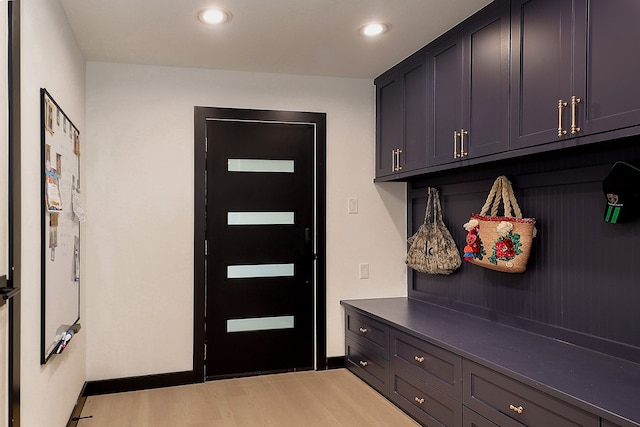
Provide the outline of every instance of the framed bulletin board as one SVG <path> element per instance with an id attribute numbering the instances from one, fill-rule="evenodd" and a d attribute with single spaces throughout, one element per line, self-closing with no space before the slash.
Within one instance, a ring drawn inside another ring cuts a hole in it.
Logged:
<path id="1" fill-rule="evenodd" d="M 42 188 L 42 248 L 41 261 L 42 267 L 41 312 L 41 363 L 45 364 L 52 356 L 62 353 L 75 333 L 79 332 L 80 308 L 80 222 L 84 220 L 84 212 L 81 205 L 80 196 L 81 185 L 79 164 L 80 148 L 80 132 L 62 109 L 45 89 L 41 89 L 41 132 L 42 148 L 41 152 Z"/>

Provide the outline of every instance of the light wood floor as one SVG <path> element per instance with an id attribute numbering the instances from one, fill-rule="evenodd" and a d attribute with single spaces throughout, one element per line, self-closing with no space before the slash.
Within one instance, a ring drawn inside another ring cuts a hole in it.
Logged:
<path id="1" fill-rule="evenodd" d="M 206 382 L 202 384 L 90 397 L 86 402 L 81 416 L 93 415 L 93 418 L 79 421 L 78 427 L 229 427 L 235 426 L 312 427 L 344 426 L 389 427 L 418 426 L 413 420 L 347 370 L 338 369 L 326 371 L 310 371 Z"/>

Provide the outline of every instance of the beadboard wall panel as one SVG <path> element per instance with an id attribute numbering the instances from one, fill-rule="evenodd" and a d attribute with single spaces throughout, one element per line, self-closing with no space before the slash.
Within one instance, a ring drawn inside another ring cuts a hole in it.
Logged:
<path id="1" fill-rule="evenodd" d="M 526 272 L 521 274 L 496 272 L 463 262 L 461 269 L 449 276 L 430 275 L 409 271 L 409 296 L 580 345 L 640 363 L 640 331 L 637 327 L 640 296 L 640 219 L 630 223 L 610 224 L 604 222 L 605 197 L 602 188 L 602 181 L 615 161 L 621 160 L 640 166 L 640 139 L 628 139 L 581 147 L 478 167 L 462 168 L 414 180 L 408 188 L 410 234 L 416 231 L 424 219 L 427 187 L 434 186 L 440 190 L 444 219 L 460 250 L 464 247 L 466 232 L 463 227 L 472 212 L 480 213 L 494 179 L 504 174 L 512 181 L 515 193 L 524 216 L 536 218 L 537 236 L 534 241 Z"/>

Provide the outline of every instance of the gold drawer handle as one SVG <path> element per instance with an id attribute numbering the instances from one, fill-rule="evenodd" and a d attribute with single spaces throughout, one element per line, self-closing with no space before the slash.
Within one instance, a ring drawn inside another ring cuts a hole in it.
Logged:
<path id="1" fill-rule="evenodd" d="M 466 131 L 463 129 L 461 129 L 460 136 L 460 142 L 461 140 L 460 149 L 460 156 L 458 157 L 464 157 L 468 156 L 468 152 L 466 152 L 464 148 L 465 142 L 465 136 L 469 135 L 468 134 L 468 131 Z"/>
<path id="2" fill-rule="evenodd" d="M 359 330 L 361 333 L 365 334 L 369 331 L 367 330 L 369 329 L 360 327 Z"/>
<path id="3" fill-rule="evenodd" d="M 366 367 L 368 364 L 368 362 L 366 361 L 360 361 L 359 363 L 362 367 Z"/>
<path id="4" fill-rule="evenodd" d="M 561 99 L 558 102 L 558 137 L 563 137 L 567 132 L 563 127 L 563 108 L 567 106 L 567 102 L 566 102 Z"/>
<path id="5" fill-rule="evenodd" d="M 525 409 L 521 406 L 519 406 L 517 407 L 513 405 L 509 405 L 509 409 L 519 414 L 522 414 L 524 410 Z"/>
<path id="6" fill-rule="evenodd" d="M 423 398 L 415 397 L 414 399 L 416 403 L 420 404 L 421 406 L 425 401 L 425 399 Z"/>
<path id="7" fill-rule="evenodd" d="M 419 363 L 423 363 L 425 359 L 423 356 L 416 356 L 415 355 L 414 360 Z"/>
<path id="8" fill-rule="evenodd" d="M 574 135 L 578 133 L 581 129 L 581 128 L 577 126 L 577 117 L 576 119 L 577 111 L 577 106 L 581 101 L 581 99 L 575 96 L 572 96 L 571 101 L 571 134 Z"/>

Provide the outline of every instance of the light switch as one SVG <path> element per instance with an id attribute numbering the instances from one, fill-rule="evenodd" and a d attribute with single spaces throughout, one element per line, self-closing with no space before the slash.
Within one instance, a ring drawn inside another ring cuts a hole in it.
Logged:
<path id="1" fill-rule="evenodd" d="M 358 212 L 358 199 L 356 198 L 349 198 L 348 201 L 348 213 L 351 214 L 357 214 Z"/>
<path id="2" fill-rule="evenodd" d="M 359 266 L 359 278 L 362 279 L 368 279 L 369 277 L 369 263 L 360 263 Z"/>

